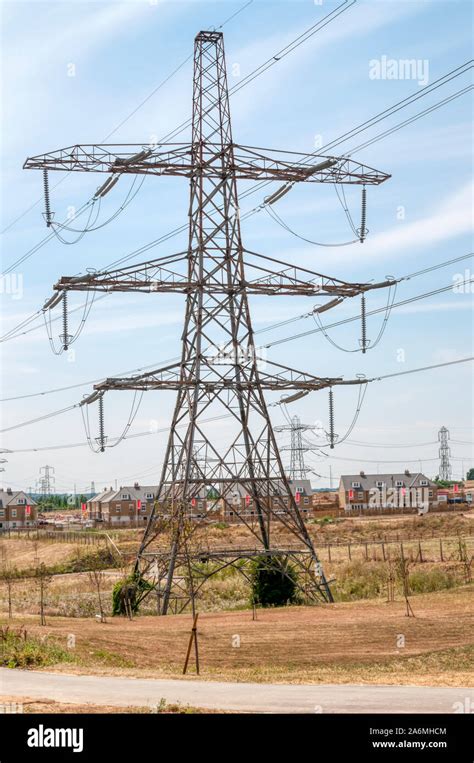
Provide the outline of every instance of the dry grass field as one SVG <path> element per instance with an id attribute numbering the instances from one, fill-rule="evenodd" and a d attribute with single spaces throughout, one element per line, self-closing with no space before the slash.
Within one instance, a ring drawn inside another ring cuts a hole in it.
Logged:
<path id="1" fill-rule="evenodd" d="M 399 600 L 391 603 L 370 600 L 309 607 L 292 607 L 259 610 L 255 622 L 250 611 L 210 613 L 201 613 L 199 619 L 199 644 L 202 679 L 295 683 L 371 683 L 455 686 L 470 685 L 474 677 L 474 613 L 472 605 L 474 589 L 472 584 L 458 589 L 414 596 L 411 600 L 416 617 L 406 617 L 404 601 Z M 10 620 L 10 627 L 25 626 L 29 635 L 41 636 L 67 650 L 67 636 L 74 635 L 76 648 L 69 650 L 70 660 L 46 668 L 60 671 L 147 677 L 180 677 L 191 626 L 191 616 L 185 615 L 163 617 L 111 618 L 104 625 L 92 619 L 51 617 L 43 628 L 36 617 L 25 615 Z M 240 638 L 240 646 L 234 646 L 236 635 Z"/>

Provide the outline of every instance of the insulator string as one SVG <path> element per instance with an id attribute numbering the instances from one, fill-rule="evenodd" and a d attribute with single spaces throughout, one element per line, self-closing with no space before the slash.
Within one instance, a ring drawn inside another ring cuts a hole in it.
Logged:
<path id="1" fill-rule="evenodd" d="M 330 448 L 334 449 L 335 434 L 334 431 L 334 404 L 333 391 L 332 387 L 329 387 L 329 432 Z"/>
<path id="2" fill-rule="evenodd" d="M 69 338 L 68 329 L 68 292 L 65 290 L 63 293 L 63 338 L 62 336 L 63 349 L 66 351 L 68 348 L 68 342 Z"/>
<path id="3" fill-rule="evenodd" d="M 51 227 L 52 220 L 52 216 L 50 204 L 49 181 L 47 169 L 43 169 L 43 179 L 44 191 L 45 211 L 44 215 L 46 222 L 46 227 Z"/>
<path id="4" fill-rule="evenodd" d="M 361 223 L 359 231 L 358 231 L 360 243 L 362 243 L 365 241 L 368 231 L 366 227 L 367 200 L 367 192 L 365 186 L 362 189 L 361 212 Z"/>
<path id="5" fill-rule="evenodd" d="M 361 295 L 361 350 L 364 355 L 367 349 L 368 342 L 367 341 L 367 335 L 366 312 L 366 300 L 365 295 L 363 292 Z"/>
<path id="6" fill-rule="evenodd" d="M 99 406 L 98 415 L 99 413 L 99 436 L 97 440 L 99 447 L 100 452 L 104 452 L 105 448 L 104 423 L 104 412 L 103 393 L 99 398 L 98 404 Z"/>

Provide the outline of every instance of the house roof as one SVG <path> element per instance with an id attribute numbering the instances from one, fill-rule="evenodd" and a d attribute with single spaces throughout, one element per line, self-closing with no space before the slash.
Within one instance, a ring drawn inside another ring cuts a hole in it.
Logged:
<path id="1" fill-rule="evenodd" d="M 377 482 L 383 482 L 387 488 L 395 487 L 395 483 L 400 480 L 403 484 L 403 487 L 411 488 L 416 487 L 421 487 L 420 480 L 428 480 L 428 487 L 436 487 L 436 483 L 420 472 L 407 474 L 405 472 L 401 473 L 377 474 L 365 474 L 341 475 L 341 484 L 346 491 L 352 488 L 352 482 L 360 482 L 362 490 L 369 490 L 377 487 Z"/>
<path id="2" fill-rule="evenodd" d="M 147 494 L 151 494 L 155 496 L 158 490 L 157 484 L 152 486 L 139 486 L 138 488 L 134 486 L 123 486 L 116 490 L 106 490 L 90 499 L 89 499 L 88 503 L 95 502 L 107 503 L 112 501 L 127 500 L 121 498 L 122 493 L 130 496 L 129 500 L 134 501 L 139 500 L 143 501 L 150 500 L 146 498 Z"/>
<path id="3" fill-rule="evenodd" d="M 17 505 L 18 498 L 25 498 L 28 505 L 37 505 L 37 502 L 23 491 L 16 491 L 8 492 L 2 489 L 0 491 L 0 507 L 5 507 L 9 505 Z"/>

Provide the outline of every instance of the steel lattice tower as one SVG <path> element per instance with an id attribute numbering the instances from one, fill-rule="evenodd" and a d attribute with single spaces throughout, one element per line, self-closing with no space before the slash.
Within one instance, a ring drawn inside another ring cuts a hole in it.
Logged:
<path id="1" fill-rule="evenodd" d="M 42 497 L 49 497 L 53 491 L 55 479 L 53 475 L 54 475 L 54 466 L 46 465 L 40 468 L 40 477 L 38 483 L 39 491 Z"/>
<path id="2" fill-rule="evenodd" d="M 439 474 L 440 479 L 448 481 L 451 480 L 452 470 L 450 460 L 451 452 L 448 443 L 450 436 L 449 430 L 443 426 L 438 433 L 438 439 L 440 443 L 439 452 L 440 461 Z"/>
<path id="3" fill-rule="evenodd" d="M 303 443 L 303 432 L 312 431 L 316 428 L 310 425 L 302 424 L 299 416 L 294 415 L 288 425 L 278 426 L 274 428 L 276 432 L 290 431 L 290 446 L 286 446 L 280 447 L 280 452 L 290 450 L 290 464 L 287 470 L 287 474 L 290 481 L 294 481 L 308 478 L 308 472 L 313 470 L 307 468 L 305 461 L 304 452 L 313 451 L 317 448 Z"/>
<path id="4" fill-rule="evenodd" d="M 330 297 L 326 310 L 345 299 L 391 283 L 348 283 L 245 249 L 241 237 L 237 180 L 279 180 L 286 184 L 271 197 L 280 196 L 296 182 L 367 184 L 380 184 L 390 176 L 349 159 L 259 149 L 233 143 L 222 32 L 200 32 L 195 39 L 194 58 L 192 131 L 191 144 L 162 144 L 155 146 L 75 146 L 27 159 L 25 168 L 48 170 L 111 172 L 95 196 L 103 196 L 123 173 L 188 177 L 190 188 L 188 250 L 120 269 L 62 278 L 54 287 L 58 293 L 44 307 L 49 310 L 69 291 L 141 291 L 185 294 L 186 302 L 180 363 L 130 378 L 110 378 L 99 384 L 84 403 L 102 402 L 106 390 L 175 390 L 177 395 L 156 503 L 140 546 L 135 569 L 162 591 L 162 614 L 166 613 L 181 578 L 178 571 L 191 562 L 188 547 L 190 506 L 200 494 L 217 494 L 225 510 L 231 508 L 255 535 L 260 549 L 196 551 L 195 560 L 212 559 L 224 567 L 257 553 L 291 560 L 302 568 L 306 598 L 332 601 L 332 595 L 309 534 L 290 489 L 282 463 L 264 395 L 264 391 L 296 391 L 296 396 L 338 384 L 359 384 L 361 379 L 322 378 L 259 358 L 255 345 L 248 300 L 250 294 Z M 274 520 L 280 522 L 298 539 L 299 551 L 273 547 L 270 528 Z M 256 517 L 251 520 L 229 500 L 236 487 L 254 503 Z M 166 552 L 153 546 L 164 525 L 173 539 Z M 225 430 L 216 435 L 216 424 L 208 421 L 210 415 L 228 415 Z M 104 450 L 103 411 L 101 406 L 101 445 Z"/>

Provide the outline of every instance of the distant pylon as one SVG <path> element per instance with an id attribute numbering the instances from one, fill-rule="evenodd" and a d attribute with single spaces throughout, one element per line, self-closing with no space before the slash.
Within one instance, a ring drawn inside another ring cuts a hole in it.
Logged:
<path id="1" fill-rule="evenodd" d="M 290 450 L 290 464 L 286 471 L 289 480 L 294 481 L 300 480 L 308 478 L 308 472 L 312 471 L 305 463 L 304 453 L 315 449 L 315 446 L 308 444 L 303 441 L 303 432 L 314 430 L 314 426 L 301 423 L 300 418 L 295 414 L 291 419 L 289 424 L 278 426 L 274 428 L 276 432 L 290 431 L 291 437 L 290 445 L 280 447 L 280 452 L 286 451 Z"/>
<path id="2" fill-rule="evenodd" d="M 53 491 L 55 479 L 53 475 L 54 475 L 54 466 L 46 465 L 40 468 L 40 477 L 38 483 L 39 491 L 41 496 L 44 497 L 50 496 Z"/>
<path id="3" fill-rule="evenodd" d="M 438 433 L 438 439 L 440 443 L 439 452 L 440 461 L 439 476 L 441 480 L 450 480 L 452 475 L 452 470 L 450 462 L 450 458 L 451 452 L 448 443 L 450 436 L 449 430 L 443 426 Z"/>

